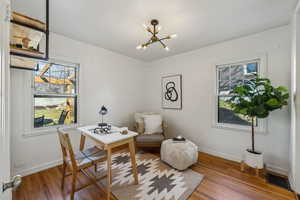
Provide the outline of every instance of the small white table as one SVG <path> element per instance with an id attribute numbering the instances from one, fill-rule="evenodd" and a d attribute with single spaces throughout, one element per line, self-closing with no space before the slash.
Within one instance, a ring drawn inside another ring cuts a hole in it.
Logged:
<path id="1" fill-rule="evenodd" d="M 138 135 L 138 133 L 131 131 L 128 130 L 128 133 L 125 135 L 120 133 L 121 129 L 117 127 L 112 127 L 112 129 L 113 133 L 107 134 L 95 134 L 94 129 L 98 127 L 95 125 L 90 125 L 92 126 L 87 126 L 78 128 L 78 129 L 81 133 L 80 147 L 80 151 L 84 149 L 85 141 L 86 137 L 87 137 L 93 140 L 94 142 L 103 147 L 103 149 L 107 151 L 107 199 L 110 200 L 111 191 L 112 183 L 112 170 L 111 166 L 112 162 L 111 157 L 112 152 L 112 148 L 126 144 L 128 144 L 131 158 L 131 162 L 133 170 L 133 174 L 135 182 L 135 184 L 138 184 L 138 179 L 136 163 L 135 152 L 134 141 L 134 137 Z"/>

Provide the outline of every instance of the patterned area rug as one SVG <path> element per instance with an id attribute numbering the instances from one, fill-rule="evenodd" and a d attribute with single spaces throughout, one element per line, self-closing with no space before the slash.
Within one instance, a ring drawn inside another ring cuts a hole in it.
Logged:
<path id="1" fill-rule="evenodd" d="M 132 173 L 132 171 L 129 152 L 124 152 L 122 153 L 114 154 L 112 160 L 112 173 L 113 178 L 112 182 L 113 186 L 112 191 L 113 195 L 119 200 L 186 200 L 202 181 L 203 175 L 197 173 L 190 169 L 183 171 L 177 171 L 161 161 L 159 157 L 149 153 L 140 153 L 136 154 L 139 182 L 138 186 L 133 184 L 134 180 Z M 102 174 L 106 174 L 106 162 L 102 165 L 99 165 L 98 171 Z M 106 180 L 104 180 L 100 183 L 105 184 Z"/>

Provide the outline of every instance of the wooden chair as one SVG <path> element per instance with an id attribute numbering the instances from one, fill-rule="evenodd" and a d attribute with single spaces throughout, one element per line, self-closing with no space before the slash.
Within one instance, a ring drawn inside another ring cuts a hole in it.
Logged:
<path id="1" fill-rule="evenodd" d="M 64 109 L 61 113 L 60 118 L 59 116 L 58 124 L 60 125 L 64 124 L 66 118 L 69 112 L 70 111 L 66 111 Z"/>
<path id="2" fill-rule="evenodd" d="M 156 147 L 160 147 L 162 142 L 166 139 L 165 134 L 167 127 L 165 123 L 163 121 L 162 124 L 162 128 L 163 132 L 161 133 L 148 134 L 144 134 L 144 123 L 136 123 L 135 126 L 135 131 L 138 132 L 139 135 L 135 137 L 136 147 L 151 147 L 155 148 Z"/>
<path id="3" fill-rule="evenodd" d="M 98 188 L 99 187 L 97 183 L 100 180 L 106 177 L 106 175 L 101 177 L 97 177 L 88 172 L 88 168 L 95 167 L 95 172 L 97 168 L 97 163 L 107 160 L 107 156 L 106 152 L 96 147 L 89 148 L 78 152 L 74 154 L 72 147 L 69 137 L 68 133 L 58 129 L 58 134 L 61 147 L 63 156 L 63 167 L 61 187 L 64 189 L 64 181 L 66 176 L 72 175 L 72 188 L 70 198 L 72 200 L 74 199 L 74 193 L 94 183 Z M 79 188 L 76 187 L 76 183 L 78 175 L 81 172 L 89 178 L 90 182 L 84 185 Z M 68 174 L 65 173 L 68 168 L 72 172 Z"/>

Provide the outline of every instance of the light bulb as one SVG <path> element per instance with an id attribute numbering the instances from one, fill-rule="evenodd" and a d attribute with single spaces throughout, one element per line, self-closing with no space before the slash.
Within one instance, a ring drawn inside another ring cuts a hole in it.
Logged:
<path id="1" fill-rule="evenodd" d="M 137 49 L 141 49 L 142 47 L 142 45 L 140 45 L 135 48 Z"/>
<path id="2" fill-rule="evenodd" d="M 143 47 L 143 50 L 146 50 L 147 48 L 147 46 L 145 44 Z"/>
<path id="3" fill-rule="evenodd" d="M 157 31 L 160 31 L 162 27 L 160 26 L 158 26 L 157 29 Z"/>
<path id="4" fill-rule="evenodd" d="M 148 29 L 148 26 L 145 24 L 143 24 L 143 27 L 146 29 Z"/>
<path id="5" fill-rule="evenodd" d="M 166 47 L 165 45 L 165 50 L 168 51 L 170 50 L 167 45 Z"/>
<path id="6" fill-rule="evenodd" d="M 174 38 L 177 37 L 177 34 L 174 34 L 170 35 L 170 38 Z"/>

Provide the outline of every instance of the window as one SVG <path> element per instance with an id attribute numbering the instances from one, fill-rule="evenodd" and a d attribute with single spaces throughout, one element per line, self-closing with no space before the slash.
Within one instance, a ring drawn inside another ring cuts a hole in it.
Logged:
<path id="1" fill-rule="evenodd" d="M 78 86 L 77 88 L 78 80 L 78 69 L 77 65 L 70 65 L 51 63 L 40 61 L 39 64 L 39 70 L 34 72 L 34 79 L 33 81 L 34 85 L 33 90 L 34 102 L 34 122 L 33 124 L 34 128 L 45 127 L 60 125 L 68 125 L 73 124 L 77 122 L 77 108 Z"/>
<path id="2" fill-rule="evenodd" d="M 237 63 L 231 64 L 217 65 L 217 123 L 220 124 L 242 126 L 251 126 L 251 119 L 239 114 L 234 113 L 231 107 L 226 101 L 231 97 L 230 92 L 237 86 L 241 85 L 254 78 L 256 73 L 257 74 L 259 69 L 260 63 L 260 59 L 255 60 Z M 259 126 L 257 120 L 256 120 L 255 126 Z"/>

